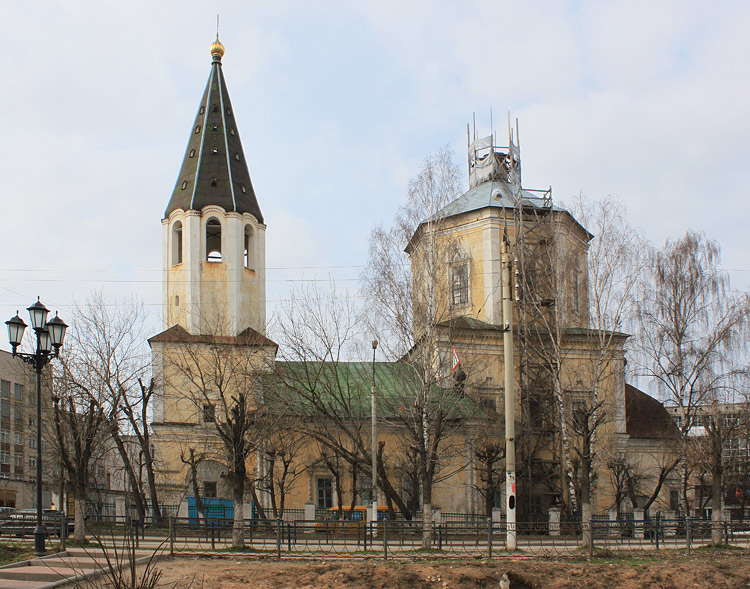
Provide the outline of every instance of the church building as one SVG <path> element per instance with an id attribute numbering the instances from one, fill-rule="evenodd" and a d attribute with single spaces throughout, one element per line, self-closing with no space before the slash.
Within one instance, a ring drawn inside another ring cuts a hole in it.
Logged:
<path id="1" fill-rule="evenodd" d="M 551 191 L 522 189 L 520 148 L 510 128 L 507 146 L 498 146 L 493 136 L 468 140 L 469 190 L 420 224 L 406 247 L 411 262 L 414 300 L 414 342 L 405 364 L 424 351 L 439 374 L 436 386 L 461 396 L 461 407 L 472 405 L 462 428 L 451 432 L 451 474 L 436 479 L 432 502 L 445 512 L 480 513 L 503 505 L 503 486 L 489 487 L 488 479 L 504 478 L 503 460 L 483 464 L 488 442 L 504 447 L 504 329 L 513 323 L 516 394 L 517 467 L 519 520 L 544 520 L 552 508 L 579 512 L 582 496 L 594 513 L 605 513 L 624 491 L 616 488 L 606 464 L 628 456 L 632 449 L 648 447 L 654 456 L 667 451 L 663 433 L 640 429 L 637 408 L 654 407 L 645 402 L 627 404 L 644 393 L 625 388 L 625 334 L 612 332 L 604 337 L 589 325 L 587 251 L 592 236 L 569 212 L 553 204 Z M 239 498 L 232 483 L 239 475 L 256 482 L 268 475 L 268 462 L 253 448 L 232 456 L 230 436 L 221 426 L 241 424 L 232 403 L 241 398 L 244 412 L 252 413 L 263 403 L 269 375 L 278 373 L 277 345 L 266 336 L 265 222 L 251 181 L 222 68 L 224 49 L 218 39 L 211 47 L 212 60 L 208 81 L 193 122 L 178 179 L 162 219 L 164 330 L 150 339 L 157 392 L 152 425 L 163 501 L 194 507 L 197 492 L 207 499 L 243 501 L 268 510 L 271 498 L 252 483 Z M 297 461 L 306 473 L 288 490 L 287 507 L 299 509 L 310 503 L 321 509 L 364 502 L 357 496 L 368 473 L 346 472 L 337 477 L 325 472 L 315 443 L 310 443 Z M 398 366 L 381 363 L 369 375 L 367 363 L 349 363 L 336 369 L 361 380 L 361 391 L 368 396 L 371 376 L 383 395 L 396 394 Z M 384 460 L 396 454 L 397 420 L 384 419 Z M 509 245 L 515 277 L 512 285 L 502 285 L 502 243 Z M 596 433 L 597 457 L 586 454 L 594 437 L 581 420 L 600 419 Z M 503 288 L 512 289 L 513 318 L 503 318 Z M 394 474 L 391 494 L 407 493 L 407 481 Z M 455 386 L 451 353 L 461 358 L 461 384 Z M 662 496 L 670 497 L 671 481 L 665 482 Z M 397 468 L 393 456 L 387 468 Z M 382 487 L 380 501 L 388 499 Z"/>

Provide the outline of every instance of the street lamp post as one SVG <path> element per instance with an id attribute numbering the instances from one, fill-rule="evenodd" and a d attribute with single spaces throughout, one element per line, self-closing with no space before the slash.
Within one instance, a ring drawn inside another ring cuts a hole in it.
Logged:
<path id="1" fill-rule="evenodd" d="M 43 525 L 42 496 L 42 450 L 41 427 L 41 376 L 43 368 L 54 358 L 58 356 L 68 326 L 57 316 L 47 322 L 48 309 L 39 300 L 28 308 L 31 324 L 37 336 L 36 349 L 34 353 L 25 353 L 17 352 L 17 348 L 21 344 L 26 324 L 18 315 L 6 321 L 13 357 L 18 357 L 27 363 L 33 366 L 36 372 L 36 425 L 37 457 L 36 466 L 37 470 L 36 505 L 37 524 L 34 532 L 35 544 L 35 555 L 40 556 L 46 554 L 45 542 L 46 530 Z"/>
<path id="2" fill-rule="evenodd" d="M 372 492 L 372 521 L 377 521 L 378 515 L 377 510 L 378 506 L 377 489 L 377 440 L 376 417 L 376 406 L 375 363 L 375 355 L 378 344 L 378 340 L 372 340 L 372 347 L 373 352 L 372 361 L 372 372 L 371 395 L 371 418 L 372 422 L 371 426 L 372 432 L 372 480 L 371 484 Z"/>

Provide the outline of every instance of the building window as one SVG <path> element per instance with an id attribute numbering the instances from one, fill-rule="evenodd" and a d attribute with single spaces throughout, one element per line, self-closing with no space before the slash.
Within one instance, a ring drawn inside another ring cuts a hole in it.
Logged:
<path id="1" fill-rule="evenodd" d="M 21 433 L 16 432 L 14 435 L 14 441 L 16 445 L 21 446 L 23 445 L 23 437 Z"/>
<path id="2" fill-rule="evenodd" d="M 202 412 L 203 422 L 206 423 L 213 423 L 215 420 L 215 409 L 214 405 L 210 404 L 204 404 Z"/>
<path id="3" fill-rule="evenodd" d="M 30 436 L 28 442 L 28 447 L 32 449 L 38 447 L 36 446 L 37 442 L 36 437 L 32 436 Z"/>
<path id="4" fill-rule="evenodd" d="M 244 247 L 243 249 L 244 253 L 244 266 L 249 269 L 253 269 L 254 264 L 252 262 L 252 242 L 253 232 L 252 227 L 248 226 L 245 226 L 243 243 Z"/>
<path id="5" fill-rule="evenodd" d="M 451 280 L 452 284 L 452 306 L 466 305 L 469 301 L 469 272 L 468 263 L 453 265 L 451 272 L 452 272 Z"/>
<path id="6" fill-rule="evenodd" d="M 0 442 L 5 443 L 9 443 L 10 441 L 10 432 L 6 430 L 0 430 Z"/>
<path id="7" fill-rule="evenodd" d="M 172 234 L 172 266 L 177 265 L 182 263 L 183 251 L 182 236 L 183 232 L 182 223 L 178 221 L 173 225 Z"/>
<path id="8" fill-rule="evenodd" d="M 204 481 L 204 498 L 217 498 L 217 483 L 214 481 Z"/>
<path id="9" fill-rule="evenodd" d="M 23 403 L 24 397 L 24 389 L 23 385 L 19 384 L 14 384 L 14 401 L 19 403 Z"/>
<path id="10" fill-rule="evenodd" d="M 5 399 L 10 399 L 10 381 L 0 380 L 0 398 Z"/>
<path id="11" fill-rule="evenodd" d="M 30 456 L 29 459 L 29 466 L 31 469 L 35 469 L 36 467 L 37 461 L 35 456 Z"/>
<path id="12" fill-rule="evenodd" d="M 19 468 L 17 467 L 23 468 L 23 455 L 21 454 L 15 454 L 14 457 L 14 463 L 17 468 Z"/>
<path id="13" fill-rule="evenodd" d="M 10 402 L 7 400 L 3 399 L 1 400 L 0 401 L 0 417 L 6 418 L 10 419 Z"/>
<path id="14" fill-rule="evenodd" d="M 208 219 L 206 226 L 206 260 L 209 262 L 222 262 L 222 229 L 219 220 L 215 218 Z"/>
<path id="15" fill-rule="evenodd" d="M 10 465 L 10 453 L 7 451 L 0 451 L 0 463 L 4 465 L 6 464 Z"/>
<path id="16" fill-rule="evenodd" d="M 316 503 L 318 509 L 330 509 L 333 505 L 332 499 L 333 497 L 333 490 L 332 479 L 329 477 L 318 477 L 316 483 L 317 498 Z"/>

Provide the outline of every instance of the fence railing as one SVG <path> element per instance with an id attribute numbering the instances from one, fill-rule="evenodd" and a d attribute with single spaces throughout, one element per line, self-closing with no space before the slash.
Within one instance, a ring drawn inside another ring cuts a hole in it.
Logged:
<path id="1" fill-rule="evenodd" d="M 314 521 L 278 520 L 246 520 L 242 529 L 243 550 L 251 553 L 296 556 L 307 554 L 347 554 L 352 556 L 380 554 L 384 557 L 403 555 L 427 555 L 435 552 L 448 555 L 478 557 L 490 557 L 507 553 L 508 529 L 505 522 L 466 520 L 449 520 L 426 527 L 422 521 L 389 520 L 373 522 L 330 520 Z M 603 553 L 669 549 L 690 550 L 703 546 L 720 544 L 750 548 L 750 522 L 729 521 L 713 522 L 709 520 L 671 520 L 566 522 L 552 528 L 544 522 L 519 522 L 515 528 L 516 547 L 512 554 L 523 553 L 542 556 L 581 556 Z M 168 533 L 171 549 L 175 552 L 230 549 L 232 545 L 233 521 L 215 522 L 196 527 L 179 518 L 171 518 Z"/>
<path id="2" fill-rule="evenodd" d="M 670 519 L 574 522 L 549 523 L 528 521 L 518 522 L 511 537 L 506 523 L 487 520 L 449 518 L 438 524 L 404 520 L 383 520 L 376 522 L 340 520 L 246 519 L 236 533 L 244 546 L 241 550 L 254 554 L 271 554 L 277 557 L 333 554 L 360 556 L 426 556 L 433 554 L 474 557 L 491 557 L 503 554 L 522 554 L 559 557 L 666 550 L 691 550 L 704 546 L 723 545 L 750 548 L 750 520 L 715 521 L 700 519 Z M 233 549 L 234 521 L 230 519 L 212 519 L 180 518 L 171 516 L 158 519 L 150 518 L 140 521 L 129 518 L 113 518 L 103 521 L 93 518 L 86 520 L 87 533 L 106 539 L 126 534 L 142 547 L 153 548 L 168 546 L 173 553 Z M 0 515 L 0 536 L 32 541 L 36 520 L 32 514 Z M 62 514 L 45 516 L 44 522 L 50 536 L 65 536 L 73 533 L 73 519 Z M 508 552 L 508 541 L 515 535 L 515 549 Z"/>

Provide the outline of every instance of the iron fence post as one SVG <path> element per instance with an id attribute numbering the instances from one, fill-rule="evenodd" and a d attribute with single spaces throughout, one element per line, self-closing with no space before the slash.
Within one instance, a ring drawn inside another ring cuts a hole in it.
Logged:
<path id="1" fill-rule="evenodd" d="M 61 549 L 63 552 L 66 551 L 67 522 L 67 515 L 63 510 L 60 515 L 61 519 L 60 539 L 61 545 Z"/>
<path id="2" fill-rule="evenodd" d="M 288 552 L 291 552 L 292 550 L 291 528 L 291 524 L 287 523 L 287 538 Z"/>
<path id="3" fill-rule="evenodd" d="M 442 544 L 443 540 L 442 535 L 442 524 L 438 524 L 438 549 L 442 551 Z"/>
<path id="4" fill-rule="evenodd" d="M 686 536 L 687 552 L 690 553 L 691 549 L 691 525 L 689 516 L 686 516 L 685 520 L 686 522 Z"/>
<path id="5" fill-rule="evenodd" d="M 488 554 L 488 558 L 492 558 L 492 519 L 487 517 L 487 536 Z M 506 533 L 507 535 L 507 530 Z"/>
<path id="6" fill-rule="evenodd" d="M 590 538 L 589 547 L 589 555 L 593 558 L 594 550 L 594 520 L 592 519 L 588 522 L 589 528 L 589 540 Z"/>
<path id="7" fill-rule="evenodd" d="M 725 519 L 723 522 L 724 534 L 724 542 L 725 546 L 729 546 L 729 528 L 728 523 Z"/>
<path id="8" fill-rule="evenodd" d="M 276 548 L 277 550 L 277 559 L 280 560 L 281 558 L 282 522 L 282 521 L 279 517 L 277 520 Z"/>
<path id="9" fill-rule="evenodd" d="M 383 541 L 384 559 L 386 559 L 387 561 L 388 555 L 387 533 L 387 531 L 386 533 L 387 525 L 387 520 L 383 518 Z"/>
<path id="10" fill-rule="evenodd" d="M 170 555 L 173 556 L 174 554 L 174 541 L 175 533 L 174 516 L 169 516 L 169 541 Z"/>

